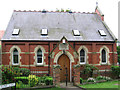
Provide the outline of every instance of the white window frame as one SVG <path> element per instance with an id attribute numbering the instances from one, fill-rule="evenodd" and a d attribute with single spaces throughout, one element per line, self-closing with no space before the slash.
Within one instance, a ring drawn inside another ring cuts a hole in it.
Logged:
<path id="1" fill-rule="evenodd" d="M 19 53 L 18 49 L 15 48 L 14 47 L 12 54 L 12 65 L 19 65 Z M 18 52 L 18 63 L 14 63 L 14 50 L 16 49 Z"/>
<path id="2" fill-rule="evenodd" d="M 48 29 L 42 29 L 41 35 L 48 35 Z"/>
<path id="3" fill-rule="evenodd" d="M 78 30 L 73 30 L 74 37 L 75 36 L 80 36 L 80 31 Z"/>
<path id="4" fill-rule="evenodd" d="M 81 56 L 79 57 L 80 59 L 80 64 L 86 64 L 86 52 L 84 48 L 82 48 L 79 53 L 80 53 L 82 49 L 83 49 L 85 53 L 85 57 L 84 55 L 85 59 L 85 61 L 83 62 L 81 62 Z"/>
<path id="5" fill-rule="evenodd" d="M 12 35 L 19 35 L 20 29 L 14 29 L 12 33 Z"/>
<path id="6" fill-rule="evenodd" d="M 43 51 L 41 49 L 41 48 L 38 48 L 37 52 L 36 53 L 36 64 L 39 65 L 43 65 L 43 55 Z M 38 63 L 37 60 L 38 62 L 38 55 L 37 57 L 38 53 L 37 53 L 39 49 L 40 49 L 42 51 L 42 59 L 42 63 Z"/>
<path id="7" fill-rule="evenodd" d="M 106 34 L 104 30 L 98 30 L 98 32 L 99 32 L 101 36 L 106 36 Z"/>
<path id="8" fill-rule="evenodd" d="M 46 57 L 45 55 L 44 57 L 44 53 L 46 53 L 46 52 L 43 46 L 39 45 L 35 47 L 34 52 L 35 56 L 34 57 L 35 62 L 34 60 L 34 65 L 39 66 L 43 66 L 47 64 L 44 62 L 44 61 Z M 42 52 L 42 63 L 37 63 L 37 52 L 40 48 Z"/>

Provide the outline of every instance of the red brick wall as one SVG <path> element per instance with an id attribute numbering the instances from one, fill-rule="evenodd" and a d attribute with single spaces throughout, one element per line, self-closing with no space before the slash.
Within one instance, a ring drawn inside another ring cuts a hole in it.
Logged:
<path id="1" fill-rule="evenodd" d="M 100 60 L 99 55 L 100 57 L 100 53 L 95 53 L 98 52 L 99 52 L 101 47 L 105 45 L 106 47 L 107 45 L 107 47 L 111 53 L 109 53 L 110 58 L 109 59 L 109 60 L 111 64 L 112 66 L 112 64 L 116 64 L 117 62 L 117 54 L 112 52 L 116 52 L 116 45 L 115 43 L 111 43 L 97 42 L 75 42 L 75 47 L 76 51 L 78 51 L 79 47 L 83 45 L 88 48 L 88 52 L 92 52 L 90 53 L 88 53 L 88 58 L 89 64 L 98 64 Z M 59 42 L 2 42 L 2 53 L 3 51 L 2 58 L 2 64 L 7 65 L 9 64 L 10 60 L 10 54 L 5 52 L 9 52 L 11 47 L 14 45 L 17 45 L 21 50 L 21 52 L 34 52 L 35 46 L 36 48 L 39 44 L 40 45 L 45 48 L 45 51 L 48 52 L 49 52 L 49 44 L 50 46 L 50 52 L 52 51 L 55 46 Z M 35 54 L 33 53 L 26 54 L 22 53 L 19 55 L 21 56 L 21 60 L 20 60 L 22 65 L 26 65 L 33 64 L 34 60 L 35 62 L 34 58 Z M 73 52 L 75 52 L 71 46 L 69 44 L 69 50 L 66 51 L 70 52 L 73 57 L 74 57 Z M 108 65 L 99 65 L 96 67 L 101 67 L 110 69 L 110 66 Z M 45 53 L 44 56 L 46 56 L 45 60 L 44 60 L 48 66 L 48 53 Z M 54 51 L 55 53 L 54 58 L 58 52 L 62 50 L 59 50 L 59 45 Z M 78 60 L 79 59 L 74 58 L 75 63 L 72 63 L 72 65 L 73 65 L 77 64 Z M 37 66 L 39 67 L 34 67 L 35 68 L 48 68 L 47 66 L 41 67 L 43 66 Z M 56 62 L 55 64 L 52 58 L 51 60 L 51 65 L 56 64 Z M 73 47 L 74 42 L 70 42 L 70 43 Z M 30 68 L 34 68 L 32 67 L 30 67 Z"/>

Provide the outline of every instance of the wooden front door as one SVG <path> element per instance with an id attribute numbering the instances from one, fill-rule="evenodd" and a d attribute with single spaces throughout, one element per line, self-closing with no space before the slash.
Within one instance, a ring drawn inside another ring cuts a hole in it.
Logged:
<path id="1" fill-rule="evenodd" d="M 61 82 L 65 82 L 66 80 L 66 75 L 65 77 L 66 72 L 66 68 L 67 68 L 67 72 L 68 74 L 67 79 L 68 77 L 67 81 L 70 81 L 70 61 L 68 57 L 68 56 L 63 54 L 63 55 L 60 56 L 58 60 L 58 64 L 61 66 L 60 75 L 60 80 Z"/>

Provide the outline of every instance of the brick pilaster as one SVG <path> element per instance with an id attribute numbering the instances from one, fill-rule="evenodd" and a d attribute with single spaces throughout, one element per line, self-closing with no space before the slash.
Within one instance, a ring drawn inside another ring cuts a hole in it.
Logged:
<path id="1" fill-rule="evenodd" d="M 80 84 L 80 67 L 76 67 L 75 69 L 74 67 L 74 85 Z"/>
<path id="2" fill-rule="evenodd" d="M 29 43 L 26 43 L 25 46 L 25 61 L 28 66 L 30 63 L 30 61 L 29 58 L 30 60 L 29 55 L 30 55 L 29 48 Z"/>
<path id="3" fill-rule="evenodd" d="M 95 60 L 96 62 L 96 43 L 92 43 L 92 58 L 91 62 L 92 64 L 96 64 Z"/>
<path id="4" fill-rule="evenodd" d="M 53 71 L 53 84 L 59 86 L 60 84 L 60 68 L 54 68 Z"/>

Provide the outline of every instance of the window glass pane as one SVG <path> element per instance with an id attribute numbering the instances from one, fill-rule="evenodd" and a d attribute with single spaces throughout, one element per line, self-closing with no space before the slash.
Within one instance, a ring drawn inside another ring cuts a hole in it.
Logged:
<path id="1" fill-rule="evenodd" d="M 37 55 L 37 58 L 42 58 L 42 55 Z"/>
<path id="2" fill-rule="evenodd" d="M 42 52 L 40 48 L 37 52 L 37 63 L 42 63 Z"/>
<path id="3" fill-rule="evenodd" d="M 18 35 L 20 30 L 18 29 L 14 29 L 12 35 Z"/>
<path id="4" fill-rule="evenodd" d="M 42 58 L 37 58 L 37 63 L 42 63 Z"/>
<path id="5" fill-rule="evenodd" d="M 104 30 L 98 30 L 98 32 L 99 32 L 101 36 L 106 36 L 106 32 L 105 34 Z"/>
<path id="6" fill-rule="evenodd" d="M 85 51 L 82 49 L 80 52 L 80 56 L 85 56 Z"/>
<path id="7" fill-rule="evenodd" d="M 84 57 L 80 57 L 80 62 L 85 62 L 85 58 Z"/>
<path id="8" fill-rule="evenodd" d="M 85 62 L 85 51 L 82 49 L 80 52 L 80 62 Z"/>
<path id="9" fill-rule="evenodd" d="M 77 30 L 73 30 L 74 37 L 75 36 L 80 36 L 80 32 Z"/>
<path id="10" fill-rule="evenodd" d="M 13 63 L 16 63 L 14 64 L 18 63 L 18 55 L 14 55 L 13 60 L 14 58 Z"/>
<path id="11" fill-rule="evenodd" d="M 40 48 L 37 52 L 37 55 L 42 55 L 42 52 Z"/>
<path id="12" fill-rule="evenodd" d="M 106 62 L 106 52 L 103 48 L 102 53 L 102 62 Z"/>
<path id="13" fill-rule="evenodd" d="M 46 29 L 42 29 L 42 33 L 40 34 L 45 35 L 49 34 L 48 33 L 48 30 Z"/>
<path id="14" fill-rule="evenodd" d="M 13 63 L 15 64 L 19 63 L 18 60 L 18 50 L 16 49 L 14 49 L 13 54 Z"/>

